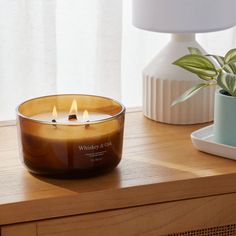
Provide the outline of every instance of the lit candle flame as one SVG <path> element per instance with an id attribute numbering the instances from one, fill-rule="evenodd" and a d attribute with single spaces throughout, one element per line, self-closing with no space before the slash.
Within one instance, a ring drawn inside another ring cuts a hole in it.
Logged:
<path id="1" fill-rule="evenodd" d="M 83 113 L 83 121 L 85 122 L 89 122 L 89 114 L 87 110 L 86 109 Z M 85 129 L 88 129 L 89 128 L 89 124 L 85 124 Z"/>
<path id="2" fill-rule="evenodd" d="M 54 119 L 57 118 L 57 110 L 55 105 L 54 105 L 52 113 L 52 115 Z"/>
<path id="3" fill-rule="evenodd" d="M 87 110 L 86 109 L 83 113 L 83 120 L 84 122 L 88 122 L 89 120 L 89 114 Z"/>
<path id="4" fill-rule="evenodd" d="M 76 121 L 77 119 L 77 112 L 78 110 L 77 106 L 77 102 L 74 98 L 69 112 L 68 120 L 71 121 Z"/>
<path id="5" fill-rule="evenodd" d="M 52 118 L 53 116 L 52 122 L 55 123 L 56 122 L 57 114 L 57 110 L 55 105 L 54 105 L 52 113 Z"/>
<path id="6" fill-rule="evenodd" d="M 77 114 L 78 109 L 77 106 L 77 102 L 74 98 L 70 109 L 69 115 L 70 113 L 70 115 L 73 114 Z"/>

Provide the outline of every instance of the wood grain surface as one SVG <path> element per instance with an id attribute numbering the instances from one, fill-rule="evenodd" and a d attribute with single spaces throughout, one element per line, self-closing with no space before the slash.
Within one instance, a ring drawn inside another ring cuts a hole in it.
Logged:
<path id="1" fill-rule="evenodd" d="M 1 232 L 1 236 L 38 236 L 37 233 L 37 227 L 36 223 L 21 223 L 23 224 L 18 224 L 6 226 L 2 227 Z"/>
<path id="2" fill-rule="evenodd" d="M 133 236 L 138 235 L 153 236 L 173 234 L 177 235 L 178 232 L 196 231 L 202 235 L 234 235 L 223 233 L 221 226 L 225 226 L 225 231 L 229 230 L 229 226 L 236 224 L 236 203 L 235 205 L 236 194 L 224 194 L 214 196 L 163 203 L 134 207 L 123 209 L 106 211 L 89 214 L 84 214 L 75 216 L 52 219 L 12 225 L 2 227 L 2 236 L 75 236 L 79 235 L 88 236 L 106 235 L 121 236 Z M 207 234 L 207 229 L 215 228 L 215 234 Z M 199 234 L 190 234 L 193 235 L 201 235 Z"/>
<path id="3" fill-rule="evenodd" d="M 123 236 L 135 236 L 139 235 L 152 236 L 165 235 L 173 233 L 189 231 L 190 230 L 197 230 L 219 226 L 228 225 L 236 223 L 236 203 L 235 205 L 236 194 L 224 194 L 224 195 L 194 199 L 150 205 L 146 206 L 135 207 L 119 210 L 114 210 L 96 213 L 63 218 L 59 219 L 42 221 L 37 222 L 37 236 L 51 236 L 55 235 L 60 236 L 75 236 L 79 235 L 88 236 L 102 235 Z"/>
<path id="4" fill-rule="evenodd" d="M 144 117 L 141 112 L 129 112 L 126 117 L 123 158 L 119 166 L 112 172 L 95 178 L 71 180 L 60 180 L 31 175 L 20 162 L 17 144 L 16 126 L 0 127 L 0 225 L 22 222 L 101 211 L 170 201 L 236 192 L 236 162 L 197 151 L 191 143 L 190 133 L 205 125 L 178 126 L 162 124 L 150 120 Z"/>

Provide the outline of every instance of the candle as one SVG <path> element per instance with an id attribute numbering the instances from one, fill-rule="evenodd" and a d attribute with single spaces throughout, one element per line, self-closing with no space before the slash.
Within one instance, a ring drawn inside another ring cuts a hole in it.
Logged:
<path id="1" fill-rule="evenodd" d="M 117 102 L 110 99 L 96 96 L 82 95 L 57 95 L 53 96 L 43 97 L 30 100 L 22 104 L 18 108 L 18 123 L 20 139 L 21 154 L 23 162 L 30 171 L 37 174 L 50 175 L 61 177 L 70 177 L 77 176 L 81 177 L 95 175 L 112 169 L 117 166 L 121 159 L 122 151 L 125 108 Z M 70 106 L 75 99 L 76 105 L 73 111 Z"/>

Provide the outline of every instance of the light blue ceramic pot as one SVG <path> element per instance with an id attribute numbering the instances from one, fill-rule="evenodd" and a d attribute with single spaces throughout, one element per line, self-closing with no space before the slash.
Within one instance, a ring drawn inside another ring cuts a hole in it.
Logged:
<path id="1" fill-rule="evenodd" d="M 218 90 L 220 91 L 216 91 L 215 98 L 214 120 L 214 126 L 213 131 L 214 137 L 214 141 L 218 143 L 234 146 L 236 146 L 236 97 L 225 95 L 223 90 Z"/>

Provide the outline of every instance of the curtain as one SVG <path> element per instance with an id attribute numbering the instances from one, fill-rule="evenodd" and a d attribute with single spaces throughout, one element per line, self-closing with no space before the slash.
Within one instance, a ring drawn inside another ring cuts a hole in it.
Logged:
<path id="1" fill-rule="evenodd" d="M 0 120 L 7 120 L 15 118 L 15 109 L 18 104 L 26 99 L 42 95 L 56 93 L 56 47 L 55 43 L 56 35 L 55 19 L 56 9 L 56 1 L 52 0 L 43 1 L 39 0 L 1 0 L 0 3 Z"/>
<path id="2" fill-rule="evenodd" d="M 120 100 L 121 98 L 121 59 L 122 25 L 122 1 L 118 0 L 65 0 L 57 0 L 57 34 L 58 70 L 57 91 L 60 93 L 89 93 L 107 96 Z"/>
<path id="3" fill-rule="evenodd" d="M 0 120 L 9 120 L 15 118 L 15 107 L 24 100 L 39 96 L 57 93 L 87 93 L 111 97 L 122 101 L 127 107 L 134 106 L 141 106 L 142 96 L 142 69 L 158 52 L 169 40 L 170 35 L 144 31 L 134 28 L 131 21 L 131 0 L 24 0 L 0 0 Z M 229 49 L 235 46 L 235 27 L 227 30 L 214 33 L 198 34 L 197 39 L 209 53 L 223 54 Z"/>

